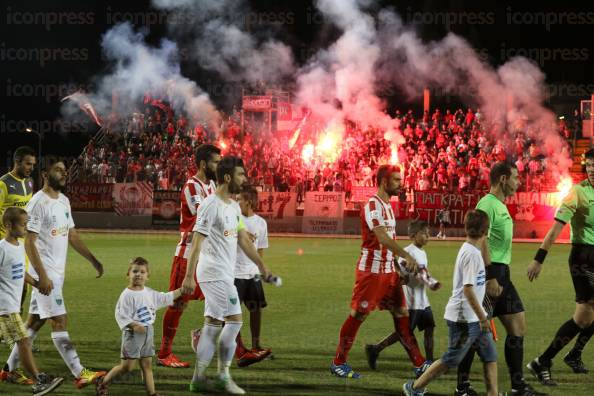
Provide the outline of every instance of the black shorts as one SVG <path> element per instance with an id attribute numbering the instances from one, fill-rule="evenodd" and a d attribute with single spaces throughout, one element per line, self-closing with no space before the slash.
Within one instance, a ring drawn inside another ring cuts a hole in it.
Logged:
<path id="1" fill-rule="evenodd" d="M 244 303 L 245 305 L 250 311 L 266 307 L 267 305 L 261 280 L 249 279 L 238 279 L 236 278 L 234 282 L 239 296 L 240 302 Z"/>
<path id="2" fill-rule="evenodd" d="M 513 314 L 525 311 L 523 304 L 517 291 L 510 278 L 509 266 L 501 263 L 491 263 L 488 270 L 488 279 L 497 279 L 499 284 L 503 289 L 501 294 L 497 298 L 493 298 L 486 295 L 484 305 L 487 309 L 487 313 L 491 311 L 486 306 L 491 303 L 492 311 L 492 317 Z"/>
<path id="3" fill-rule="evenodd" d="M 569 267 L 575 291 L 575 301 L 578 303 L 585 303 L 594 299 L 594 245 L 574 244 L 572 247 L 569 258 Z"/>
<path id="4" fill-rule="evenodd" d="M 432 328 L 435 327 L 435 323 L 431 307 L 428 307 L 424 309 L 409 309 L 410 330 L 414 331 L 417 327 L 419 331 L 423 331 L 428 328 Z"/>

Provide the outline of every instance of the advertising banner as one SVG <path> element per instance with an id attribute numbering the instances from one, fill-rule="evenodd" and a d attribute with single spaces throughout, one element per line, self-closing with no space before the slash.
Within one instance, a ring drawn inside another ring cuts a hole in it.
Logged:
<path id="1" fill-rule="evenodd" d="M 321 234 L 339 234 L 343 232 L 344 192 L 307 192 L 305 198 L 305 203 L 302 229 L 304 233 Z"/>
<path id="2" fill-rule="evenodd" d="M 180 218 L 180 191 L 154 191 L 153 198 L 152 225 L 169 226 L 175 227 L 179 226 Z"/>
<path id="3" fill-rule="evenodd" d="M 113 206 L 116 213 L 121 216 L 132 216 L 136 215 L 151 216 L 153 209 L 153 189 L 151 184 L 147 182 L 139 182 L 135 183 L 118 183 L 114 185 L 113 196 Z"/>
<path id="4" fill-rule="evenodd" d="M 114 184 L 102 184 L 80 183 L 74 183 L 72 184 L 68 184 L 66 190 L 66 195 L 69 199 L 73 211 L 96 212 L 113 212 L 113 201 L 112 196 Z"/>

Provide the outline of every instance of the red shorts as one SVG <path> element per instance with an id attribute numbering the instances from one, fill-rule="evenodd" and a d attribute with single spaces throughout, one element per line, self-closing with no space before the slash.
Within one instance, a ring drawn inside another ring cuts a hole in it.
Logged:
<path id="1" fill-rule="evenodd" d="M 169 291 L 175 290 L 181 287 L 186 274 L 187 264 L 187 259 L 180 257 L 174 257 L 170 276 Z M 204 300 L 204 296 L 199 286 L 195 276 L 193 277 L 196 281 L 196 287 L 193 294 L 189 295 L 184 295 L 181 297 L 184 301 L 197 300 Z"/>
<path id="2" fill-rule="evenodd" d="M 351 303 L 351 309 L 363 314 L 367 314 L 375 309 L 384 310 L 393 310 L 399 308 L 406 308 L 406 300 L 400 282 L 400 278 L 398 272 L 390 273 L 373 273 L 356 270 L 356 278 Z"/>

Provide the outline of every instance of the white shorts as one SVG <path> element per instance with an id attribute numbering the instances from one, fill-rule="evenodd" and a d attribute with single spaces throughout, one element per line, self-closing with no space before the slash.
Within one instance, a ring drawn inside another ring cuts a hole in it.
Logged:
<path id="1" fill-rule="evenodd" d="M 49 296 L 41 294 L 36 288 L 32 288 L 31 301 L 30 300 L 29 314 L 33 314 L 38 315 L 42 319 L 52 318 L 66 314 L 66 310 L 62 292 L 63 284 L 63 279 L 59 279 L 51 278 L 54 286 Z"/>
<path id="2" fill-rule="evenodd" d="M 205 305 L 204 316 L 211 317 L 222 322 L 227 316 L 237 315 L 242 313 L 238 293 L 234 284 L 224 281 L 210 281 L 198 283 L 205 297 Z"/>

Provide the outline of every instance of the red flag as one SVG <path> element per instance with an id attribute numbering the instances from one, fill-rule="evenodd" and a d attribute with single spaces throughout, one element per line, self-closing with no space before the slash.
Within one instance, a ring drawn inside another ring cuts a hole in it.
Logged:
<path id="1" fill-rule="evenodd" d="M 83 112 L 85 112 L 98 126 L 102 126 L 102 122 L 96 111 L 92 105 L 90 101 L 86 95 L 79 91 L 65 97 L 61 101 L 63 102 L 67 100 L 71 100 L 75 102 Z"/>

